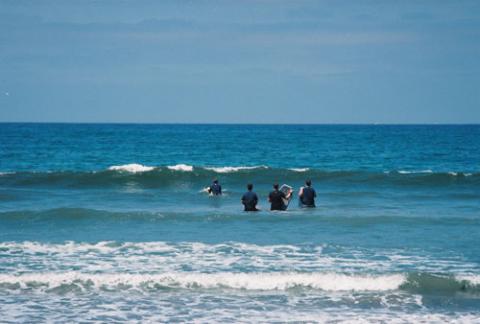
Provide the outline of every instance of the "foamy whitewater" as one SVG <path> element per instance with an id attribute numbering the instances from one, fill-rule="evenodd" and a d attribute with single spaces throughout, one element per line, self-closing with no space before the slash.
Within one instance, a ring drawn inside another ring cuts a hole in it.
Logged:
<path id="1" fill-rule="evenodd" d="M 0 323 L 79 322 L 185 322 L 216 323 L 239 322 L 425 323 L 436 322 L 475 323 L 480 322 L 480 126 L 406 126 L 118 125 L 0 124 Z M 300 209 L 296 194 L 287 212 L 270 212 L 267 197 L 273 183 L 290 184 L 296 192 L 310 178 L 318 194 L 316 209 Z M 243 213 L 240 199 L 247 183 L 253 183 L 260 200 L 258 213 Z M 204 189 L 217 178 L 227 195 L 212 198 Z"/>

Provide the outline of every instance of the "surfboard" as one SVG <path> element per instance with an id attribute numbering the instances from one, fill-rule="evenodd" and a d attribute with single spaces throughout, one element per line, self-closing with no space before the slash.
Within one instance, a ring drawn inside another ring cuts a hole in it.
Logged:
<path id="1" fill-rule="evenodd" d="M 279 191 L 282 191 L 287 197 L 288 195 L 288 194 L 293 193 L 293 187 L 289 186 L 290 185 L 283 184 L 279 189 Z M 292 200 L 293 194 L 291 194 L 289 198 L 287 199 L 282 198 L 283 201 L 286 207 L 285 209 L 287 209 L 291 200 Z"/>

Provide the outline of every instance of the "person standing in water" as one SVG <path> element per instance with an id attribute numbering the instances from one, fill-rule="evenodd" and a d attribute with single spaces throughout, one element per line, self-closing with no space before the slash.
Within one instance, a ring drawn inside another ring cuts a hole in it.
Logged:
<path id="1" fill-rule="evenodd" d="M 241 201 L 244 206 L 244 211 L 258 211 L 257 207 L 256 206 L 258 202 L 258 198 L 257 194 L 253 191 L 253 184 L 248 184 L 247 186 L 247 190 L 248 190 L 242 197 Z"/>
<path id="2" fill-rule="evenodd" d="M 208 189 L 208 193 L 216 196 L 218 195 L 222 195 L 222 188 L 217 179 L 214 179 L 212 184 Z"/>
<path id="3" fill-rule="evenodd" d="M 300 207 L 309 207 L 311 208 L 316 207 L 315 204 L 316 192 L 314 188 L 312 186 L 311 180 L 306 180 L 305 183 L 306 186 L 301 188 L 299 192 L 299 197 Z"/>
<path id="4" fill-rule="evenodd" d="M 274 189 L 269 195 L 269 201 L 271 204 L 271 211 L 276 210 L 285 211 L 287 206 L 285 204 L 283 200 L 284 199 L 289 199 L 291 195 L 291 191 L 288 195 L 285 195 L 285 193 L 281 191 L 279 191 L 279 185 L 274 183 L 273 188 Z"/>

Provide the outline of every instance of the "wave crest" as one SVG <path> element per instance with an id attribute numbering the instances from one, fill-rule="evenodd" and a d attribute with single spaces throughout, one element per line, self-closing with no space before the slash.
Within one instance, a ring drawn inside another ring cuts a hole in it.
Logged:
<path id="1" fill-rule="evenodd" d="M 168 166 L 167 167 L 168 169 L 173 171 L 177 171 L 192 172 L 193 170 L 193 166 L 188 165 L 184 164 L 176 164 L 178 165 Z"/>
<path id="2" fill-rule="evenodd" d="M 206 170 L 215 171 L 213 172 L 220 173 L 229 173 L 236 172 L 244 170 L 266 169 L 268 169 L 268 167 L 266 166 L 242 166 L 234 167 L 226 166 L 224 167 L 205 167 Z"/>
<path id="3" fill-rule="evenodd" d="M 152 274 L 105 274 L 93 274 L 74 272 L 66 272 L 64 273 L 40 273 L 16 275 L 0 274 L 0 287 L 27 289 L 39 287 L 43 290 L 50 290 L 66 286 L 75 286 L 82 290 L 91 288 L 98 289 L 139 289 L 143 290 L 173 288 L 193 289 L 197 288 L 210 289 L 232 289 L 268 291 L 273 290 L 286 290 L 296 288 L 303 288 L 330 291 L 382 291 L 395 290 L 405 282 L 405 276 L 396 274 L 379 276 L 358 275 L 354 276 L 340 274 L 326 273 L 234 273 L 227 272 L 219 273 L 174 273 Z"/>
<path id="4" fill-rule="evenodd" d="M 30 273 L 18 275 L 6 274 L 0 274 L 0 289 L 19 290 L 34 290 L 46 292 L 53 291 L 68 292 L 74 290 L 105 290 L 109 291 L 134 289 L 147 291 L 151 290 L 174 289 L 226 289 L 256 291 L 284 291 L 292 289 L 309 289 L 334 292 L 374 292 L 403 290 L 419 294 L 453 294 L 459 292 L 468 292 L 479 295 L 478 276 L 474 278 L 473 282 L 452 277 L 443 277 L 427 274 L 410 274 L 354 275 L 331 273 L 298 273 L 294 272 L 240 273 L 227 272 L 211 273 L 193 273 L 183 272 L 161 273 L 84 273 L 72 271 L 59 273 Z"/>
<path id="5" fill-rule="evenodd" d="M 119 165 L 115 165 L 108 168 L 108 170 L 115 171 L 123 171 L 133 173 L 147 172 L 155 169 L 155 167 L 140 165 L 142 164 L 131 163 L 133 164 Z"/>
<path id="6" fill-rule="evenodd" d="M 306 172 L 310 170 L 310 168 L 291 168 L 288 170 L 292 171 L 297 172 Z"/>

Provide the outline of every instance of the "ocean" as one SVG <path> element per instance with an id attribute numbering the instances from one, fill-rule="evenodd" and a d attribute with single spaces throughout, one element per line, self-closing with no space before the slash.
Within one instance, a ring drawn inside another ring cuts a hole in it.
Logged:
<path id="1" fill-rule="evenodd" d="M 332 322 L 336 323 L 379 322 L 480 322 L 480 125 L 189 125 L 56 124 L 0 123 L 0 322 L 206 322 Z M 270 212 L 267 198 L 273 183 L 292 185 L 296 192 L 310 178 L 318 195 L 315 209 L 300 209 L 296 194 L 286 212 Z M 239 201 L 248 183 L 253 183 L 260 200 L 261 212 L 245 213 Z M 221 197 L 209 197 L 204 189 L 217 177 L 225 192 Z"/>

